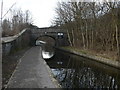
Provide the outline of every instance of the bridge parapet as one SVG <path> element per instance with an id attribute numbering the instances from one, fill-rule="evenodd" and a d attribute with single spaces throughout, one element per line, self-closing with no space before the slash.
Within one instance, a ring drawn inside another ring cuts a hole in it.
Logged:
<path id="1" fill-rule="evenodd" d="M 33 29 L 32 28 L 31 33 L 42 33 L 49 32 L 53 33 L 51 32 L 55 33 L 62 32 L 66 33 L 66 30 L 62 29 L 58 29 L 48 28 L 40 28 L 36 29 L 37 28 Z"/>

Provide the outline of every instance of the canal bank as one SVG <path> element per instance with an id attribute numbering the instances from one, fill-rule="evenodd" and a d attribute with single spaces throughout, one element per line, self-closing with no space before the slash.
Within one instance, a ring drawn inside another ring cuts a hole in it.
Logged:
<path id="1" fill-rule="evenodd" d="M 120 62 L 111 60 L 109 59 L 98 56 L 92 55 L 93 54 L 84 53 L 79 51 L 79 52 L 71 48 L 61 47 L 60 47 L 56 49 L 62 50 L 66 52 L 67 52 L 77 55 L 87 58 L 90 58 L 88 59 L 93 60 L 97 62 L 111 66 L 116 68 L 120 69 Z"/>

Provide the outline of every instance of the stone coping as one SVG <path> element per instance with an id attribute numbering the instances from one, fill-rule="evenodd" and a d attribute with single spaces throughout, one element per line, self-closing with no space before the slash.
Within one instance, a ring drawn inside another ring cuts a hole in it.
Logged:
<path id="1" fill-rule="evenodd" d="M 1 39 L 3 44 L 4 43 L 8 43 L 14 41 L 16 39 L 26 31 L 28 29 L 23 29 L 21 32 L 13 36 L 6 37 L 2 37 Z"/>

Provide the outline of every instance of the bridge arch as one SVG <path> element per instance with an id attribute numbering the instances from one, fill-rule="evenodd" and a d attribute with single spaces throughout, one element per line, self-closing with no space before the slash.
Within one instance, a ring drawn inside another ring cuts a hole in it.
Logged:
<path id="1" fill-rule="evenodd" d="M 41 41 L 45 42 L 49 45 L 52 46 L 56 46 L 56 38 L 52 36 L 48 35 L 43 35 L 38 37 L 37 37 L 35 41 Z"/>

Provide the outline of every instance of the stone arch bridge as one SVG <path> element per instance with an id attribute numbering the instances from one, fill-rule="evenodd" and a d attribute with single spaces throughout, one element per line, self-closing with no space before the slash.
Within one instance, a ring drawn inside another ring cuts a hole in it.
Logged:
<path id="1" fill-rule="evenodd" d="M 31 29 L 31 35 L 32 45 L 35 45 L 36 40 L 41 39 L 41 37 L 49 37 L 54 39 L 55 41 L 55 45 L 58 46 L 64 46 L 69 44 L 68 39 L 67 32 L 65 30 L 61 29 L 45 28 L 33 28 L 35 29 Z"/>

